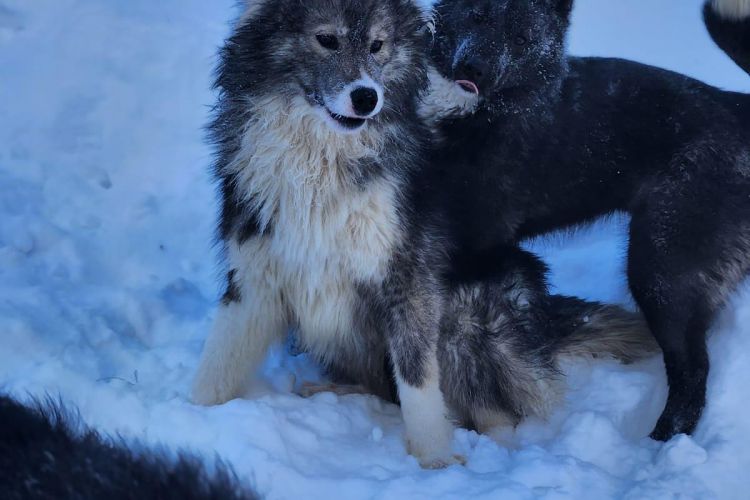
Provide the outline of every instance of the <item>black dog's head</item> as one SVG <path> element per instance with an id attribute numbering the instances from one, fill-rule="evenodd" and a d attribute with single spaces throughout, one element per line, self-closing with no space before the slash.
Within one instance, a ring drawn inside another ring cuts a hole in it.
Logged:
<path id="1" fill-rule="evenodd" d="M 512 107 L 529 98 L 558 88 L 566 69 L 564 53 L 565 42 L 573 0 L 442 0 L 436 7 L 436 34 L 432 52 L 432 60 L 439 72 L 446 78 L 457 82 L 465 91 L 479 94 L 485 104 L 490 107 Z"/>

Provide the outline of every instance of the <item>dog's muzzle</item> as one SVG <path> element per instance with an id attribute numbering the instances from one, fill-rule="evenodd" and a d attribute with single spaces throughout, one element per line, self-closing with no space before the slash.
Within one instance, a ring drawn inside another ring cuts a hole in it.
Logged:
<path id="1" fill-rule="evenodd" d="M 324 97 L 323 104 L 329 116 L 340 131 L 354 131 L 364 126 L 367 120 L 374 118 L 382 109 L 384 100 L 382 87 L 365 74 L 361 78 L 347 85 L 334 98 Z"/>

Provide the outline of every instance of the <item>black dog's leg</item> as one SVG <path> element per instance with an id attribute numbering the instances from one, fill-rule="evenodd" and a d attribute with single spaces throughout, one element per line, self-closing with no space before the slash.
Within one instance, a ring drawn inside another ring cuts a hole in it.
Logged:
<path id="1" fill-rule="evenodd" d="M 663 254 L 654 242 L 648 223 L 635 215 L 631 225 L 631 238 L 628 265 L 628 273 L 631 290 L 663 352 L 669 387 L 669 394 L 666 407 L 652 434 L 653 439 L 666 440 L 679 433 L 691 433 L 697 423 L 705 403 L 706 381 L 709 367 L 705 344 L 705 333 L 710 312 L 699 306 L 695 285 L 687 282 L 699 279 L 697 270 L 676 269 L 667 262 L 675 255 L 671 249 L 665 249 Z"/>
<path id="2" fill-rule="evenodd" d="M 709 367 L 706 345 L 706 333 L 716 313 L 750 268 L 750 188 L 747 178 L 740 175 L 737 166 L 739 156 L 729 156 L 727 147 L 720 148 L 705 144 L 695 145 L 673 164 L 671 171 L 644 189 L 632 210 L 628 264 L 628 276 L 631 290 L 663 352 L 670 393 L 665 408 L 651 436 L 656 439 L 666 440 L 679 433 L 690 433 L 695 429 L 706 401 L 706 383 Z"/>

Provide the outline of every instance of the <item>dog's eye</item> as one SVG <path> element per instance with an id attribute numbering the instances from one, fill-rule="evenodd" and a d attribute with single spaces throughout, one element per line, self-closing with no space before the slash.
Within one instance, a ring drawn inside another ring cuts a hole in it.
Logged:
<path id="1" fill-rule="evenodd" d="M 373 54 L 379 53 L 383 46 L 383 41 L 381 40 L 376 40 L 371 44 L 370 51 Z"/>
<path id="2" fill-rule="evenodd" d="M 315 36 L 319 44 L 323 47 L 330 50 L 339 50 L 339 43 L 338 39 L 335 35 L 327 34 L 320 34 Z"/>
<path id="3" fill-rule="evenodd" d="M 528 41 L 526 37 L 522 35 L 517 35 L 514 41 L 514 43 L 518 46 L 522 46 L 526 45 Z"/>

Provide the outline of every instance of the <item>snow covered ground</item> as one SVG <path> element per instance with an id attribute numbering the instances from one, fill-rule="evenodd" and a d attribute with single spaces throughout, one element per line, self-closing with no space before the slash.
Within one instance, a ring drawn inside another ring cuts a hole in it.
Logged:
<path id="1" fill-rule="evenodd" d="M 709 404 L 695 437 L 681 436 L 664 445 L 645 438 L 663 406 L 667 387 L 658 358 L 626 368 L 610 361 L 569 366 L 570 396 L 549 422 L 526 422 L 518 428 L 508 449 L 472 432 L 456 430 L 456 450 L 468 456 L 468 465 L 440 471 L 423 471 L 405 451 L 399 410 L 372 397 L 323 394 L 305 400 L 290 392 L 296 381 L 317 379 L 316 367 L 303 357 L 290 357 L 280 348 L 268 359 L 263 379 L 244 399 L 206 410 L 187 402 L 188 389 L 218 293 L 218 272 L 211 240 L 217 205 L 207 171 L 210 151 L 202 141 L 202 131 L 213 97 L 209 89 L 213 55 L 235 13 L 233 0 L 0 0 L 0 389 L 19 395 L 58 394 L 79 407 L 84 418 L 97 427 L 149 442 L 182 446 L 230 461 L 242 479 L 270 498 L 748 498 L 750 459 L 750 421 L 746 414 L 750 393 L 750 287 L 746 286 L 720 317 L 709 345 L 713 367 L 709 382 Z M 750 91 L 750 80 L 710 43 L 698 16 L 701 0 L 578 0 L 570 49 L 579 54 L 620 55 L 678 70 L 727 88 Z M 532 244 L 552 265 L 557 290 L 608 301 L 629 303 L 623 272 L 624 220 L 599 224 L 572 237 L 553 236 Z"/>

